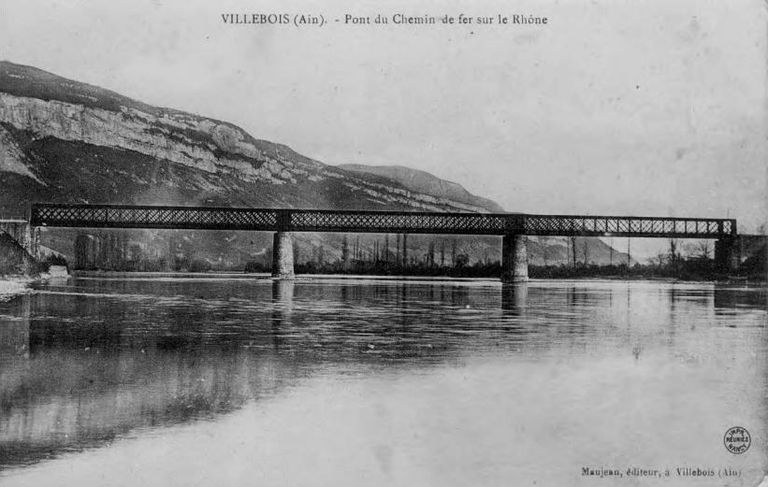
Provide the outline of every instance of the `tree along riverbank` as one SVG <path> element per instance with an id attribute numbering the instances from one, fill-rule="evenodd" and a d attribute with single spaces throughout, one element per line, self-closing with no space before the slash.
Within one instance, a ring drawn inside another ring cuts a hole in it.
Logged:
<path id="1" fill-rule="evenodd" d="M 768 275 L 765 246 L 755 251 L 734 270 L 725 272 L 718 268 L 710 252 L 703 252 L 695 256 L 684 256 L 676 251 L 677 244 L 671 246 L 670 252 L 648 260 L 645 264 L 636 263 L 630 266 L 625 263 L 613 265 L 600 265 L 575 261 L 568 264 L 548 265 L 528 265 L 529 277 L 537 279 L 579 279 L 584 278 L 627 279 L 666 279 L 692 281 L 726 281 L 766 283 Z M 433 260 L 425 259 L 419 260 L 413 259 L 407 264 L 379 259 L 351 259 L 345 263 L 339 260 L 295 262 L 294 268 L 297 274 L 334 274 L 392 276 L 422 276 L 472 278 L 498 278 L 501 274 L 501 263 L 497 260 L 476 261 L 470 264 L 468 256 L 462 254 L 457 256 L 452 265 L 442 265 Z M 244 267 L 223 266 L 205 259 L 184 257 L 155 266 L 127 265 L 107 270 L 123 272 L 192 272 L 197 273 L 216 272 L 270 273 L 271 269 L 267 259 L 248 262 Z M 80 270 L 97 271 L 101 269 L 93 268 Z"/>

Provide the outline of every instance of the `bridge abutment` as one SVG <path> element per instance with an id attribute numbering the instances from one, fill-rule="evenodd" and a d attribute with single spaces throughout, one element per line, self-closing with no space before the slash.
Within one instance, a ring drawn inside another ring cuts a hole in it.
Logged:
<path id="1" fill-rule="evenodd" d="M 519 282 L 524 282 L 528 280 L 527 236 L 519 234 L 511 234 L 509 235 L 504 235 L 502 241 L 502 269 L 501 280 L 506 283 Z"/>
<path id="2" fill-rule="evenodd" d="M 293 239 L 290 232 L 279 231 L 274 234 L 273 243 L 272 276 L 281 279 L 292 279 L 295 277 L 294 270 L 294 258 Z"/>
<path id="3" fill-rule="evenodd" d="M 4 233 L 8 235 L 26 251 L 32 258 L 36 260 L 40 258 L 39 245 L 40 233 L 40 229 L 31 225 L 26 220 L 0 220 L 0 233 Z"/>
<path id="4" fill-rule="evenodd" d="M 729 272 L 738 270 L 741 263 L 740 254 L 740 249 L 736 238 L 732 237 L 720 238 L 715 243 L 715 263 L 716 269 L 720 272 Z"/>

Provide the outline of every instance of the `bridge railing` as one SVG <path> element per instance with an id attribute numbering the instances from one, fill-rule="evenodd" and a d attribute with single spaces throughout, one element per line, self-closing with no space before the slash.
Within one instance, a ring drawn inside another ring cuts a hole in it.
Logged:
<path id="1" fill-rule="evenodd" d="M 736 220 L 730 219 L 613 216 L 544 215 L 506 213 L 463 213 L 290 209 L 107 205 L 34 204 L 31 209 L 31 224 L 35 226 L 99 228 L 149 228 L 312 232 L 407 233 L 494 235 L 517 234 L 549 236 L 613 236 L 687 238 L 720 238 L 736 234 Z"/>
<path id="2" fill-rule="evenodd" d="M 531 235 L 553 235 L 614 236 L 688 238 L 716 238 L 736 234 L 736 220 L 727 219 L 653 217 L 592 216 L 553 215 L 526 215 L 525 233 Z"/>
<path id="3" fill-rule="evenodd" d="M 406 212 L 376 212 L 366 211 L 352 212 L 348 211 L 338 212 L 319 210 L 290 210 L 290 225 L 288 230 L 297 231 L 307 231 L 399 233 L 469 234 L 495 234 L 502 235 L 508 233 L 521 232 L 523 228 L 523 219 L 516 215 L 491 214 Z"/>
<path id="4" fill-rule="evenodd" d="M 215 229 L 221 230 L 232 229 L 273 231 L 277 226 L 279 210 L 267 209 L 172 207 L 168 206 L 90 205 L 33 204 L 31 211 L 31 222 L 34 226 L 106 228 L 147 228 L 170 229 Z"/>

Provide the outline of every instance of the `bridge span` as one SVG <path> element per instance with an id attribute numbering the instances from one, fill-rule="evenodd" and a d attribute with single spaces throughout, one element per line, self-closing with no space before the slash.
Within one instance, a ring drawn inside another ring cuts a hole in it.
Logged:
<path id="1" fill-rule="evenodd" d="M 734 265 L 733 242 L 737 235 L 736 219 L 652 217 L 587 215 L 544 215 L 513 213 L 453 213 L 431 212 L 250 208 L 113 205 L 51 204 L 32 204 L 29 223 L 35 227 L 183 229 L 266 231 L 274 232 L 273 276 L 288 278 L 293 276 L 292 232 L 440 234 L 486 235 L 502 236 L 502 279 L 509 282 L 528 280 L 526 236 L 639 237 L 716 239 L 716 261 L 725 271 Z"/>

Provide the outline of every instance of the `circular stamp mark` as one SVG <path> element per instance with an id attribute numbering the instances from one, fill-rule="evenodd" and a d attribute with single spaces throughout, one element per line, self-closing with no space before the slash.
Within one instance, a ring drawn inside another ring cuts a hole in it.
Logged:
<path id="1" fill-rule="evenodd" d="M 744 428 L 740 426 L 734 426 L 727 430 L 724 436 L 724 444 L 726 449 L 733 454 L 741 454 L 745 452 L 750 448 L 751 442 L 751 437 L 748 431 Z"/>

